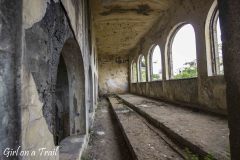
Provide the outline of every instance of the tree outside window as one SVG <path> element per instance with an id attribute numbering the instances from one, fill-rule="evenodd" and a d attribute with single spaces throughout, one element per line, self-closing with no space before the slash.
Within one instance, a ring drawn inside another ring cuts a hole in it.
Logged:
<path id="1" fill-rule="evenodd" d="M 140 81 L 142 82 L 146 82 L 146 76 L 147 78 L 146 73 L 146 61 L 144 56 L 143 55 L 140 59 L 139 63 L 140 77 Z"/>
<path id="2" fill-rule="evenodd" d="M 151 80 L 154 81 L 158 80 L 162 80 L 162 61 L 160 47 L 157 45 L 156 45 L 153 50 L 151 54 L 151 58 L 150 56 L 151 62 Z"/>
<path id="3" fill-rule="evenodd" d="M 137 67 L 136 63 L 133 63 L 132 68 L 132 82 L 137 82 Z"/>
<path id="4" fill-rule="evenodd" d="M 196 46 L 195 33 L 193 27 L 189 24 L 185 24 L 177 31 L 173 39 L 171 49 L 171 56 L 170 54 L 171 60 L 170 62 L 171 66 L 171 78 L 173 79 L 177 79 L 190 78 L 197 77 L 197 70 L 196 51 Z"/>

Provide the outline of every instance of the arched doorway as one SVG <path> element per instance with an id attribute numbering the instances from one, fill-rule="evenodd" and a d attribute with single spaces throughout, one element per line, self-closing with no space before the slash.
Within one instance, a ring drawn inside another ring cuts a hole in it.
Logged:
<path id="1" fill-rule="evenodd" d="M 85 80 L 84 65 L 82 56 L 80 48 L 76 40 L 70 37 L 65 43 L 61 52 L 61 56 L 60 56 L 57 74 L 56 87 L 56 110 L 55 114 L 56 118 L 55 127 L 56 131 L 55 134 L 56 144 L 59 144 L 60 141 L 68 136 L 75 135 L 82 135 L 86 133 L 86 116 L 85 93 Z"/>
<path id="2" fill-rule="evenodd" d="M 62 55 L 61 54 L 58 66 L 57 76 L 56 89 L 56 110 L 55 114 L 56 116 L 55 120 L 56 125 L 56 129 L 55 144 L 59 144 L 60 141 L 66 137 L 70 135 L 70 131 L 69 112 L 69 84 L 68 77 L 67 68 Z"/>

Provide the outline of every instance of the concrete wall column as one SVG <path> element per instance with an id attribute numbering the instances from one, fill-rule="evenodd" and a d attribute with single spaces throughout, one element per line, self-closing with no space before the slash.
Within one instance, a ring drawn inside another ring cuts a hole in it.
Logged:
<path id="1" fill-rule="evenodd" d="M 240 125 L 239 127 L 240 121 L 240 64 L 240 0 L 218 0 L 219 6 L 219 12 L 221 28 L 222 32 L 223 50 L 223 59 L 224 63 L 225 77 L 227 85 L 227 103 L 229 115 L 230 142 L 231 155 L 231 159 L 236 160 L 240 160 Z"/>
<path id="2" fill-rule="evenodd" d="M 14 0 L 10 1 L 6 0 L 1 0 L 0 3 L 0 159 L 4 159 L 3 151 L 7 148 L 13 148 L 18 146 L 20 137 L 19 130 L 20 130 L 19 119 L 20 110 L 19 107 L 19 101 L 20 97 L 19 92 L 20 87 L 19 80 L 19 65 L 21 57 L 21 51 L 22 21 L 22 0 Z M 17 157 L 10 157 L 13 159 L 17 159 Z"/>

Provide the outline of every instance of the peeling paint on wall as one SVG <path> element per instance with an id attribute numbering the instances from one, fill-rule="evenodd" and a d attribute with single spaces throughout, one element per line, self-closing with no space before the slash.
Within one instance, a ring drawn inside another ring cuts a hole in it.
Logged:
<path id="1" fill-rule="evenodd" d="M 42 19 L 46 12 L 47 6 L 50 1 L 51 0 L 23 0 L 23 27 L 26 29 L 31 27 L 34 23 L 38 22 Z"/>

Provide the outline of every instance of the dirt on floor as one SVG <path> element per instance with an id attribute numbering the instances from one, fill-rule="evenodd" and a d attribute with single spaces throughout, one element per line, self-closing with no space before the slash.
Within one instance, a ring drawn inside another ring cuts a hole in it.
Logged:
<path id="1" fill-rule="evenodd" d="M 137 157 L 137 159 L 142 160 L 182 160 L 183 158 L 171 148 L 171 146 L 162 139 L 158 134 L 148 127 L 148 126 L 142 118 L 134 111 L 129 108 L 125 105 L 123 103 L 119 102 L 117 98 L 110 98 L 110 101 L 116 114 L 129 141 Z"/>
<path id="2" fill-rule="evenodd" d="M 109 102 L 106 99 L 102 98 L 104 99 L 100 99 L 97 110 L 96 109 L 96 114 L 94 122 L 93 127 L 90 132 L 90 138 L 88 146 L 85 152 L 84 152 L 81 160 L 131 160 L 132 158 L 123 138 L 120 130 L 118 127 L 117 123 L 110 112 L 109 106 Z"/>
<path id="3" fill-rule="evenodd" d="M 227 119 L 222 118 L 203 113 L 204 112 L 196 112 L 192 110 L 173 105 L 159 101 L 157 101 L 147 98 L 130 94 L 126 94 L 119 96 L 123 99 L 151 117 L 159 122 L 163 124 L 171 130 L 187 140 L 203 149 L 211 155 L 212 155 L 218 159 L 229 159 L 230 152 L 229 149 L 229 131 L 227 123 Z"/>

